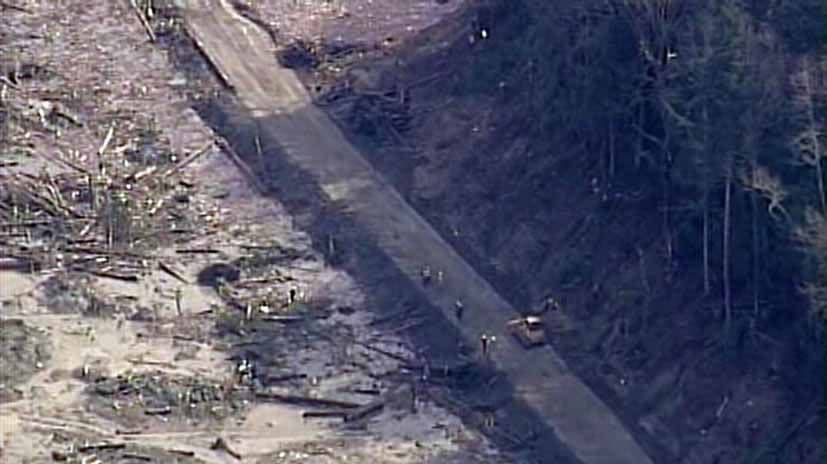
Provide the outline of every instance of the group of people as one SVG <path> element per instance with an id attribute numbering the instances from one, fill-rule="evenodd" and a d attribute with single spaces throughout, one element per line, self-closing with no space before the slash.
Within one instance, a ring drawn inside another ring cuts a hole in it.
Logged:
<path id="1" fill-rule="evenodd" d="M 480 348 L 483 357 L 487 358 L 496 340 L 496 336 L 485 334 L 480 335 Z M 553 296 L 548 296 L 543 302 L 539 312 L 543 313 L 548 312 L 555 312 L 561 309 L 560 303 Z M 429 286 L 434 280 L 434 274 L 430 266 L 425 265 L 421 270 L 420 274 L 423 286 Z M 465 313 L 465 306 L 461 300 L 457 299 L 453 305 L 454 315 L 458 323 L 462 323 Z M 436 272 L 436 280 L 440 285 L 444 279 L 443 271 Z"/>
<path id="2" fill-rule="evenodd" d="M 487 358 L 496 340 L 495 336 L 486 334 L 482 334 L 480 338 L 480 349 L 483 357 Z M 430 266 L 425 265 L 422 269 L 420 274 L 423 285 L 428 286 L 434 281 L 434 274 Z M 463 303 L 460 299 L 457 299 L 454 304 L 453 310 L 456 321 L 462 323 L 465 312 L 465 307 Z M 440 284 L 444 281 L 444 275 L 443 271 L 436 271 L 436 282 Z"/>

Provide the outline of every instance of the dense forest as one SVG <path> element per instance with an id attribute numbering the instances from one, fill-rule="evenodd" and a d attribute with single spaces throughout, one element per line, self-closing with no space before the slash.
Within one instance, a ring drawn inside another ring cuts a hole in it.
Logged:
<path id="1" fill-rule="evenodd" d="M 827 228 L 825 224 L 825 73 L 825 5 L 821 0 L 691 1 L 649 0 L 589 0 L 581 2 L 524 0 L 512 2 L 483 2 L 477 15 L 478 27 L 490 29 L 499 39 L 473 69 L 475 75 L 467 80 L 481 91 L 506 76 L 521 75 L 528 91 L 515 97 L 532 106 L 534 140 L 545 140 L 549 150 L 563 146 L 598 166 L 608 195 L 622 195 L 624 191 L 643 188 L 662 217 L 661 239 L 668 260 L 681 267 L 698 265 L 702 270 L 702 291 L 707 301 L 719 303 L 722 340 L 735 346 L 771 327 L 800 331 L 803 340 L 821 347 L 827 299 Z"/>

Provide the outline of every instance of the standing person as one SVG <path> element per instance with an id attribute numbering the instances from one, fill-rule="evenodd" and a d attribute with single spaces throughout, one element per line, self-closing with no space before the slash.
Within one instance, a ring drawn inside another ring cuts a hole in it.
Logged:
<path id="1" fill-rule="evenodd" d="M 456 318 L 458 322 L 461 322 L 463 317 L 464 311 L 464 306 L 462 302 L 458 299 L 457 299 L 454 306 L 455 314 Z"/>
<path id="2" fill-rule="evenodd" d="M 422 281 L 424 285 L 428 285 L 431 281 L 432 277 L 431 267 L 427 265 L 423 267 L 421 271 L 421 275 Z"/>
<path id="3" fill-rule="evenodd" d="M 489 337 L 485 334 L 482 334 L 480 338 L 481 351 L 484 358 L 487 357 L 488 353 L 489 345 L 490 341 Z"/>
<path id="4" fill-rule="evenodd" d="M 559 304 L 555 298 L 551 296 L 548 296 L 544 304 L 543 311 L 543 312 L 552 311 L 556 311 L 560 309 L 560 305 Z"/>
<path id="5" fill-rule="evenodd" d="M 492 335 L 488 337 L 488 350 L 489 356 L 493 351 L 497 340 L 495 336 Z"/>

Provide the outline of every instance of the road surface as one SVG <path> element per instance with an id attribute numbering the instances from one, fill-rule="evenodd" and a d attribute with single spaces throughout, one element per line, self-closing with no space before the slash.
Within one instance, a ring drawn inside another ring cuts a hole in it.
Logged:
<path id="1" fill-rule="evenodd" d="M 517 315 L 515 309 L 503 298 L 424 220 L 348 141 L 341 131 L 325 113 L 313 106 L 311 97 L 293 72 L 280 66 L 275 58 L 274 46 L 268 34 L 236 12 L 226 0 L 181 0 L 182 13 L 188 32 L 247 109 L 266 126 L 265 130 L 278 140 L 283 156 L 313 177 L 332 202 L 346 206 L 349 214 L 377 240 L 379 246 L 412 281 L 419 282 L 422 266 L 444 271 L 445 280 L 439 291 L 424 289 L 435 306 L 442 309 L 453 322 L 453 303 L 460 298 L 466 309 L 460 331 L 474 345 L 482 334 L 495 335 L 498 340 L 493 356 L 496 367 L 508 375 L 518 397 L 544 418 L 560 439 L 584 464 L 651 464 L 651 460 L 610 409 L 581 381 L 568 370 L 563 360 L 549 347 L 526 351 L 507 335 L 506 322 Z"/>

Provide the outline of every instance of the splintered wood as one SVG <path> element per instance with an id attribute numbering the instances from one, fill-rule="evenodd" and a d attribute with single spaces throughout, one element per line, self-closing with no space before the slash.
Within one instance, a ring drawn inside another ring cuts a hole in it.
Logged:
<path id="1" fill-rule="evenodd" d="M 190 164 L 216 148 L 210 130 L 190 111 L 175 106 L 187 100 L 179 90 L 181 78 L 170 67 L 165 56 L 146 42 L 144 32 L 154 41 L 153 22 L 161 23 L 150 0 L 133 0 L 129 2 L 35 2 L 27 12 L 8 12 L 10 20 L 2 33 L 8 33 L 0 54 L 0 267 L 32 272 L 80 272 L 134 283 L 152 270 L 160 270 L 182 283 L 188 281 L 172 262 L 160 261 L 161 244 L 184 248 L 191 239 L 208 235 L 220 226 L 221 212 L 204 197 L 197 182 L 187 178 Z"/>
<path id="2" fill-rule="evenodd" d="M 38 174 L 0 171 L 0 265 L 31 272 L 67 270 L 84 272 L 100 276 L 128 281 L 137 281 L 142 274 L 158 267 L 179 280 L 183 279 L 174 269 L 153 254 L 160 243 L 184 243 L 209 232 L 219 226 L 218 215 L 211 212 L 208 207 L 190 201 L 192 182 L 180 182 L 181 165 L 208 151 L 212 145 L 203 148 L 177 165 L 161 169 L 157 167 L 133 166 L 118 161 L 118 149 L 107 150 L 112 143 L 114 129 L 110 128 L 98 152 L 98 170 L 92 174 L 81 168 L 54 175 L 45 170 Z"/>

